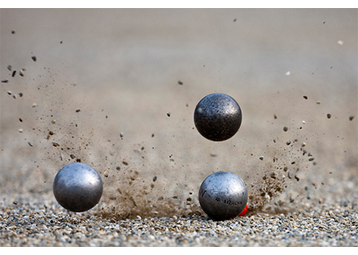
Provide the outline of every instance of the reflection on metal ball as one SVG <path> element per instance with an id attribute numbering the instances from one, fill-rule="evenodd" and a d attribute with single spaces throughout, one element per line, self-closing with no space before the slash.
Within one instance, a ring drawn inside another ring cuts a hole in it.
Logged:
<path id="1" fill-rule="evenodd" d="M 69 210 L 75 212 L 81 212 L 86 211 L 90 209 L 96 205 L 99 201 L 102 195 L 103 189 L 103 185 L 102 180 L 100 176 L 95 169 L 83 163 L 72 163 L 62 168 L 57 174 L 54 180 L 53 187 L 53 192 L 56 199 L 60 205 Z"/>
<path id="2" fill-rule="evenodd" d="M 228 139 L 235 135 L 239 129 L 241 125 L 242 119 L 242 114 L 241 109 L 238 103 L 231 97 L 225 94 L 219 93 L 213 93 L 215 94 L 210 94 L 204 97 L 197 105 L 194 112 L 194 122 L 197 129 L 201 135 L 210 140 L 215 141 L 223 141 Z"/>
<path id="3" fill-rule="evenodd" d="M 202 183 L 199 190 L 199 202 L 201 206 L 204 211 L 211 219 L 216 220 L 225 220 L 233 218 L 239 215 L 244 209 L 247 203 L 248 196 L 247 189 L 244 183 L 241 178 L 231 172 L 221 171 L 212 174 L 207 177 Z"/>

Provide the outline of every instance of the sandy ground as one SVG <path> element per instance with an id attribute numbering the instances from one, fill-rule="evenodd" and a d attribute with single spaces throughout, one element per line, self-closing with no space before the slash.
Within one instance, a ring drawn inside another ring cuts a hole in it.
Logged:
<path id="1" fill-rule="evenodd" d="M 57 205 L 52 192 L 53 179 L 58 171 L 67 164 L 78 161 L 89 164 L 99 172 L 104 182 L 104 194 L 98 205 L 82 215 L 94 216 L 96 221 L 123 221 L 143 219 L 197 217 L 204 222 L 209 220 L 199 206 L 197 197 L 200 184 L 210 174 L 217 171 L 230 171 L 241 177 L 249 190 L 248 213 L 243 219 L 257 219 L 258 215 L 289 217 L 301 210 L 337 212 L 337 205 L 350 208 L 347 212 L 352 219 L 357 216 L 358 191 L 357 184 L 358 151 L 357 58 L 357 9 L 351 9 L 134 9 L 42 9 L 0 9 L 1 89 L 0 197 L 2 220 L 7 211 L 15 205 L 29 209 L 33 204 L 55 208 L 50 214 L 63 215 L 67 211 Z M 225 93 L 236 99 L 243 111 L 243 121 L 239 132 L 228 141 L 214 142 L 205 139 L 196 130 L 193 121 L 193 114 L 196 104 L 206 95 L 215 92 Z M 357 246 L 357 223 L 353 221 L 345 227 L 352 229 L 346 242 L 286 242 L 280 239 L 274 246 Z M 260 242 L 248 232 L 251 239 L 247 243 L 221 242 L 225 246 L 267 246 L 271 243 Z M 188 235 L 189 242 L 170 244 L 180 246 L 210 246 L 214 243 L 191 243 Z M 112 245 L 88 239 L 79 245 Z M 166 246 L 165 242 L 159 243 L 151 239 L 143 246 Z M 22 246 L 61 245 L 58 243 L 26 243 Z M 2 245 L 6 244 L 4 232 L 9 223 L 2 223 Z M 66 239 L 60 244 L 66 246 Z"/>

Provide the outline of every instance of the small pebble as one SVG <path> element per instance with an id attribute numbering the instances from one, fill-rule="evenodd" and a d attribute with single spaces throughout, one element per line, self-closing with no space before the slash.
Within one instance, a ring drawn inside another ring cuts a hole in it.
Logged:
<path id="1" fill-rule="evenodd" d="M 24 75 L 23 69 L 20 69 L 19 71 L 19 75 L 23 77 Z"/>
<path id="2" fill-rule="evenodd" d="M 15 34 L 17 32 L 15 30 L 11 30 L 11 34 Z"/>
<path id="3" fill-rule="evenodd" d="M 78 109 L 76 109 L 76 112 L 80 112 L 81 111 L 78 107 Z"/>
<path id="4" fill-rule="evenodd" d="M 260 156 L 259 159 L 262 160 L 264 159 L 264 156 Z"/>
<path id="5" fill-rule="evenodd" d="M 307 96 L 303 96 L 303 98 L 307 100 L 309 98 Z"/>
<path id="6" fill-rule="evenodd" d="M 8 96 L 9 95 L 12 95 L 12 91 L 7 91 Z"/>
<path id="7" fill-rule="evenodd" d="M 345 43 L 341 40 L 340 39 L 337 43 L 341 46 Z"/>
<path id="8" fill-rule="evenodd" d="M 12 66 L 10 65 L 8 65 L 7 68 L 9 71 L 12 71 Z"/>
<path id="9" fill-rule="evenodd" d="M 3 83 L 8 83 L 9 80 L 8 79 L 4 79 L 0 81 Z"/>
<path id="10" fill-rule="evenodd" d="M 328 120 L 329 119 L 331 118 L 331 114 L 328 113 L 327 116 Z"/>
<path id="11" fill-rule="evenodd" d="M 183 82 L 179 81 L 178 82 L 179 85 L 183 85 Z"/>
<path id="12" fill-rule="evenodd" d="M 37 60 L 36 56 L 33 56 L 31 57 L 34 62 L 38 61 Z"/>
<path id="13" fill-rule="evenodd" d="M 287 132 L 288 131 L 288 127 L 285 126 L 283 129 L 284 132 Z"/>
<path id="14" fill-rule="evenodd" d="M 319 101 L 317 101 L 316 104 L 321 104 L 321 102 Z"/>
<path id="15" fill-rule="evenodd" d="M 15 69 L 12 73 L 12 77 L 14 77 L 16 75 L 16 71 Z"/>
<path id="16" fill-rule="evenodd" d="M 38 104 L 34 103 L 32 104 L 32 108 L 34 108 L 38 106 L 36 105 Z"/>
<path id="17" fill-rule="evenodd" d="M 170 117 L 172 115 L 169 113 L 167 113 L 167 116 Z"/>
<path id="18" fill-rule="evenodd" d="M 350 116 L 349 119 L 351 122 L 354 118 L 354 116 Z"/>

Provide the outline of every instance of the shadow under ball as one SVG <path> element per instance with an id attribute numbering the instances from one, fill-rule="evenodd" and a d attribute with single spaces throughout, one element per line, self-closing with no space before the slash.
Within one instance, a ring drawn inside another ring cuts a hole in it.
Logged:
<path id="1" fill-rule="evenodd" d="M 239 215 L 244 209 L 247 203 L 248 198 L 248 194 L 246 186 L 240 177 L 230 172 L 221 171 L 212 174 L 207 177 L 202 183 L 199 190 L 199 202 L 203 210 L 211 219 L 220 221 L 221 220 L 226 220 L 231 219 Z"/>
<path id="2" fill-rule="evenodd" d="M 100 176 L 97 171 L 88 165 L 81 163 L 72 163 L 62 168 L 57 174 L 54 180 L 53 188 L 53 192 L 56 199 L 61 206 L 71 211 L 76 212 L 81 212 L 86 211 L 90 209 L 96 205 L 99 201 L 102 195 L 103 191 L 103 185 L 102 180 Z"/>
<path id="3" fill-rule="evenodd" d="M 223 141 L 228 139 L 235 135 L 239 129 L 241 125 L 242 119 L 242 114 L 241 109 L 238 103 L 231 97 L 225 94 L 219 93 L 214 93 L 206 96 L 198 103 L 195 109 L 194 114 L 194 122 L 197 129 L 201 135 L 210 140 L 215 141 Z"/>

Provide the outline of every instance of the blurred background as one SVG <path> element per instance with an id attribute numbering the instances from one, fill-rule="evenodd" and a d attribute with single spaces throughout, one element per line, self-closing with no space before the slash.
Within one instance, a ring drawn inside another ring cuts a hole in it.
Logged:
<path id="1" fill-rule="evenodd" d="M 0 197 L 5 201 L 53 201 L 52 184 L 56 173 L 65 165 L 78 161 L 89 164 L 99 172 L 105 184 L 102 200 L 95 210 L 105 215 L 114 214 L 119 217 L 150 216 L 170 216 L 174 214 L 202 213 L 197 198 L 201 182 L 210 174 L 217 171 L 230 171 L 241 177 L 249 189 L 249 211 L 265 210 L 271 212 L 279 212 L 297 206 L 346 200 L 358 200 L 357 179 L 357 81 L 357 23 L 357 9 L 0 9 L 1 92 Z M 208 141 L 198 133 L 193 122 L 193 115 L 196 104 L 206 95 L 215 92 L 226 93 L 238 101 L 243 113 L 243 123 L 235 137 L 223 142 Z"/>

